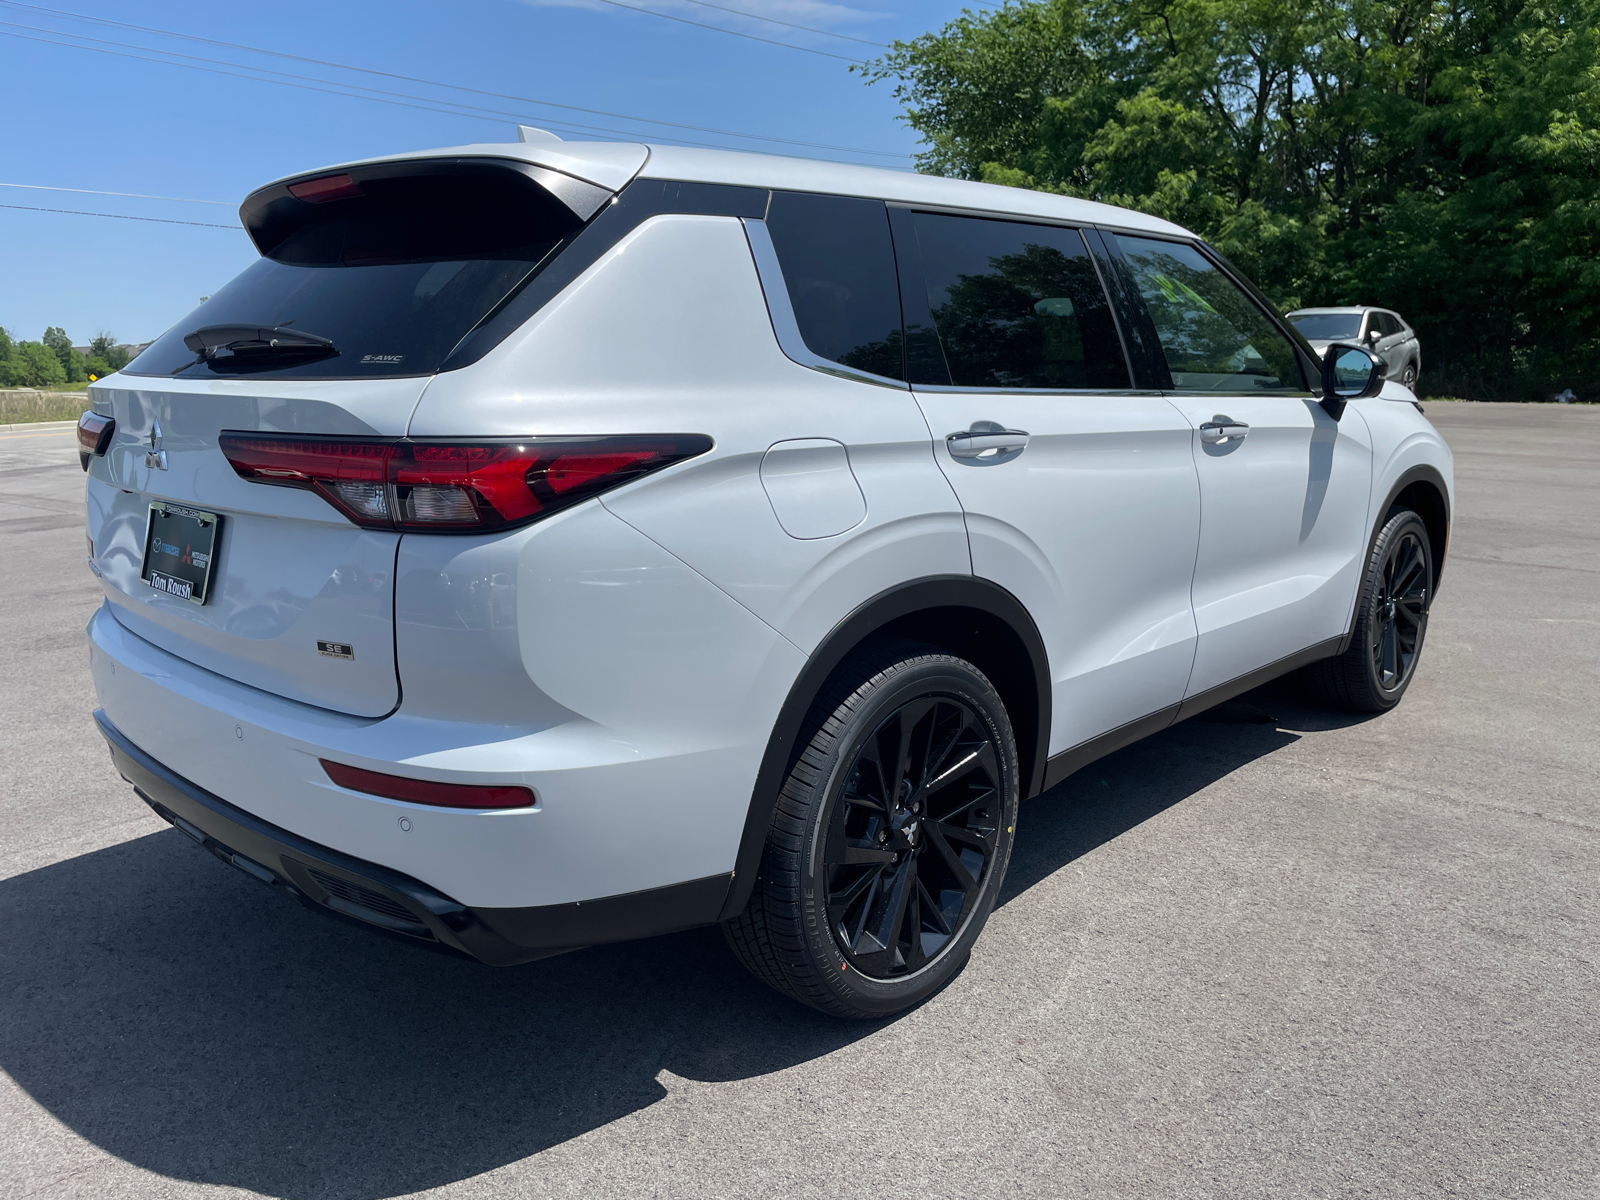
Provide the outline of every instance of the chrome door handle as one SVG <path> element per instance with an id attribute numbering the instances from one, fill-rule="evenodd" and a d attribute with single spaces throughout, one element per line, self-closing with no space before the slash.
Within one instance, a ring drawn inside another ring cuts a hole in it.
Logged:
<path id="1" fill-rule="evenodd" d="M 1249 434 L 1249 425 L 1218 413 L 1212 420 L 1201 424 L 1199 429 L 1202 440 L 1209 444 L 1223 444 L 1235 440 L 1241 440 Z"/>
<path id="2" fill-rule="evenodd" d="M 986 457 L 996 457 L 1026 449 L 1030 435 L 1026 431 L 1008 430 L 991 422 L 977 422 L 971 430 L 952 433 L 946 437 L 948 450 L 952 457 L 962 459 L 976 459 Z"/>

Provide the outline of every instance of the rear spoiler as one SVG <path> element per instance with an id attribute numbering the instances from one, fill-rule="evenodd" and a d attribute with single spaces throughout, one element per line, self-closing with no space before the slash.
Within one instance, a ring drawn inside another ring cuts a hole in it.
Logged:
<path id="1" fill-rule="evenodd" d="M 503 185 L 508 179 L 522 181 L 536 203 L 559 206 L 577 226 L 583 224 L 613 198 L 612 191 L 553 169 L 517 159 L 475 156 L 392 161 L 321 170 L 268 185 L 250 194 L 240 206 L 240 220 L 260 253 L 267 255 L 301 227 L 329 215 L 329 207 L 360 198 L 368 183 L 404 179 L 481 176 Z"/>

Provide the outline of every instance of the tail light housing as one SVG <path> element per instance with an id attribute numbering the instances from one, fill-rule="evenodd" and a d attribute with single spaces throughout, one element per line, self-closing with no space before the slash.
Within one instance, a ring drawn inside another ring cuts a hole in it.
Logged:
<path id="1" fill-rule="evenodd" d="M 534 807 L 537 799 L 531 789 L 518 785 L 476 785 L 444 783 L 375 772 L 323 759 L 320 763 L 328 777 L 337 785 L 346 789 L 412 803 L 464 809 L 501 809 Z"/>
<path id="2" fill-rule="evenodd" d="M 80 464 L 86 472 L 91 457 L 103 456 L 110 444 L 115 428 L 115 420 L 111 417 L 91 411 L 84 411 L 79 418 L 76 434 L 79 445 Z"/>
<path id="3" fill-rule="evenodd" d="M 218 444 L 237 474 L 252 482 L 311 490 L 360 527 L 422 532 L 487 532 L 529 524 L 632 480 L 710 450 L 712 439 L 696 434 L 533 437 L 519 439 L 419 441 L 223 431 Z"/>

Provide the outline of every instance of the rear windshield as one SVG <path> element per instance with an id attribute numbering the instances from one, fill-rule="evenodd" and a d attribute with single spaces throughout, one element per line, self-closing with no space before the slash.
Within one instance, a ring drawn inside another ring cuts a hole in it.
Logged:
<path id="1" fill-rule="evenodd" d="M 284 235 L 257 261 L 144 351 L 127 369 L 132 374 L 173 376 L 254 375 L 300 378 L 345 379 L 433 373 L 468 332 L 527 279 L 582 225 L 575 215 L 524 176 L 501 171 L 492 175 L 420 176 L 362 181 L 360 194 L 315 204 L 292 199 L 290 219 L 275 222 L 273 236 Z M 234 348 L 218 347 L 206 359 L 184 342 L 187 335 L 231 326 L 286 329 L 333 343 L 275 346 L 239 337 Z"/>
<path id="2" fill-rule="evenodd" d="M 1308 340 L 1354 339 L 1358 336 L 1361 322 L 1361 313 L 1336 313 L 1332 314 L 1308 314 L 1289 318 L 1297 329 Z"/>

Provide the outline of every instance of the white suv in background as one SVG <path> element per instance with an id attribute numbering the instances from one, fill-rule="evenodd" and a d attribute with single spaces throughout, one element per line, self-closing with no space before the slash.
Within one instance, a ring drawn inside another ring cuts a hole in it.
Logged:
<path id="1" fill-rule="evenodd" d="M 1299 667 L 1335 701 L 1375 712 L 1395 705 L 1413 677 L 1444 555 L 1451 513 L 1451 457 L 1436 432 L 1361 346 L 1316 354 L 1225 261 L 1183 229 L 1135 212 L 1029 191 L 825 163 L 668 147 L 550 142 L 449 148 L 326 168 L 259 188 L 240 211 L 262 258 L 92 394 L 81 428 L 91 561 L 106 598 L 87 628 L 100 724 L 118 768 L 156 812 L 221 859 L 318 911 L 497 964 L 717 922 L 751 972 L 794 998 L 841 1017 L 889 1014 L 928 996 L 961 968 L 997 897 L 1017 828 L 1018 805 L 1099 756 Z"/>

